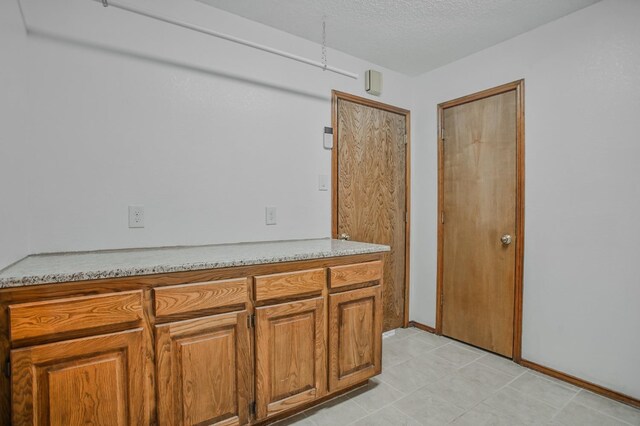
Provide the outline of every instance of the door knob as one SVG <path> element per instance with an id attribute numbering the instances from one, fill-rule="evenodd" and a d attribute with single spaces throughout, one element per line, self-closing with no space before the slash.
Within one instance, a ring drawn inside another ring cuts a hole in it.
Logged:
<path id="1" fill-rule="evenodd" d="M 502 244 L 507 245 L 511 244 L 512 240 L 512 236 L 508 234 L 506 234 L 502 236 L 501 239 Z"/>
<path id="2" fill-rule="evenodd" d="M 350 235 L 345 233 L 341 233 L 343 234 L 340 234 L 339 239 L 342 240 L 350 240 Z"/>

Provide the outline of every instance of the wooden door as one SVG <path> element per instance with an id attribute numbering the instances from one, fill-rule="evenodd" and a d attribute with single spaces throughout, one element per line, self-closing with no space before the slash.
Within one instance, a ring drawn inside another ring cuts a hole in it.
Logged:
<path id="1" fill-rule="evenodd" d="M 381 372 L 382 302 L 380 285 L 329 295 L 329 390 L 333 392 L 359 383 Z"/>
<path id="2" fill-rule="evenodd" d="M 355 241 L 389 245 L 392 251 L 385 256 L 383 298 L 384 320 L 384 330 L 406 326 L 408 319 L 406 309 L 408 282 L 408 190 L 408 147 L 407 143 L 408 121 L 408 111 L 356 98 L 338 94 L 334 107 L 337 111 L 335 119 L 336 143 L 334 158 L 334 191 L 334 233 L 337 238 L 345 234 Z"/>
<path id="3" fill-rule="evenodd" d="M 138 328 L 133 330 L 18 349 L 11 351 L 12 424 L 16 426 L 26 425 L 77 426 L 88 424 L 109 426 L 148 425 L 146 405 L 147 394 L 145 386 L 143 329 Z"/>
<path id="4" fill-rule="evenodd" d="M 514 318 L 516 306 L 516 247 L 518 231 L 517 225 L 518 133 L 518 88 L 508 90 L 444 108 L 442 112 L 442 210 L 441 214 L 442 250 L 442 287 L 440 296 L 442 305 L 442 334 L 509 357 L 513 357 L 514 339 Z"/>
<path id="5" fill-rule="evenodd" d="M 252 374 L 250 344 L 246 310 L 156 326 L 156 351 L 159 424 L 176 426 L 209 425 L 243 425 L 248 423 L 251 397 Z"/>
<path id="6" fill-rule="evenodd" d="M 256 308 L 256 408 L 258 420 L 273 415 L 321 397 L 326 393 L 326 360 L 324 298 L 319 297 L 311 299 Z"/>

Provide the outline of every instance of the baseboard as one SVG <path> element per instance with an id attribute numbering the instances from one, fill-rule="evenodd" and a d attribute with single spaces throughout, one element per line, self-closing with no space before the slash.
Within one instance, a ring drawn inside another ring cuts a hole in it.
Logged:
<path id="1" fill-rule="evenodd" d="M 409 321 L 409 327 L 414 327 L 427 332 L 435 334 L 436 330 L 432 327 L 415 321 Z"/>
<path id="2" fill-rule="evenodd" d="M 618 392 L 567 374 L 535 363 L 533 362 L 522 359 L 520 363 L 523 366 L 574 385 L 583 388 L 592 392 L 634 407 L 640 408 L 640 400 Z"/>

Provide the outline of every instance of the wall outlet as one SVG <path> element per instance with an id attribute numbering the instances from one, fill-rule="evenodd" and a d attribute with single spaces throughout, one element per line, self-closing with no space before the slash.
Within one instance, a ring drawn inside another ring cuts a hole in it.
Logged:
<path id="1" fill-rule="evenodd" d="M 265 210 L 265 217 L 266 225 L 276 225 L 277 222 L 276 207 L 266 207 Z"/>
<path id="2" fill-rule="evenodd" d="M 329 179 L 327 175 L 318 175 L 318 190 L 321 191 L 328 191 L 329 189 Z"/>
<path id="3" fill-rule="evenodd" d="M 144 228 L 144 206 L 139 205 L 135 206 L 132 205 L 128 207 L 129 219 L 129 228 Z"/>

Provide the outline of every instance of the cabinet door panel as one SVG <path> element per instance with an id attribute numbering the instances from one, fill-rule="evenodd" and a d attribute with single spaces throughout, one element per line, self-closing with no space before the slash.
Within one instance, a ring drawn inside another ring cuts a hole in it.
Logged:
<path id="1" fill-rule="evenodd" d="M 264 418 L 313 400 L 325 394 L 326 390 L 326 361 L 324 299 L 321 297 L 312 299 L 258 308 L 256 310 L 256 364 L 257 368 L 256 383 L 256 401 L 258 418 Z"/>
<path id="2" fill-rule="evenodd" d="M 376 286 L 330 295 L 329 304 L 330 313 L 329 332 L 330 338 L 329 387 L 332 392 L 354 385 L 380 373 L 381 369 L 381 349 L 382 319 L 381 290 L 380 286 Z"/>
<path id="3" fill-rule="evenodd" d="M 247 324 L 247 311 L 242 311 L 161 325 L 156 327 L 156 339 L 159 424 L 164 425 L 241 425 L 248 423 L 248 408 L 250 397 L 250 381 L 251 377 L 250 346 Z"/>
<path id="4" fill-rule="evenodd" d="M 68 426 L 92 424 L 97 425 L 143 425 L 148 423 L 147 416 L 144 365 L 143 330 L 140 328 L 123 332 L 83 338 L 14 350 L 11 352 L 12 362 L 12 412 L 14 425 L 53 425 Z"/>

